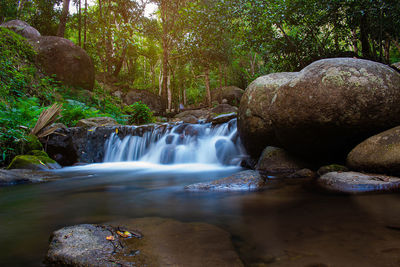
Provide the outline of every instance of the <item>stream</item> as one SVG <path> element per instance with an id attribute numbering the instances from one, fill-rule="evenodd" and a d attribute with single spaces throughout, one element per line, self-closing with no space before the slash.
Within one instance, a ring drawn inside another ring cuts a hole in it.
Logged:
<path id="1" fill-rule="evenodd" d="M 272 180 L 265 190 L 260 192 L 189 192 L 184 190 L 184 186 L 199 182 L 205 182 L 228 176 L 243 170 L 238 165 L 244 153 L 237 137 L 235 121 L 213 129 L 208 125 L 199 125 L 195 135 L 178 131 L 174 128 L 162 135 L 154 136 L 150 133 L 141 137 L 126 137 L 122 141 L 113 136 L 104 144 L 106 162 L 66 168 L 56 171 L 63 179 L 44 184 L 0 188 L 0 266 L 41 266 L 53 231 L 66 226 L 85 223 L 101 223 L 124 219 L 147 217 L 164 217 L 186 222 L 203 222 L 213 224 L 231 233 L 233 245 L 246 266 L 400 266 L 400 203 L 398 194 L 381 194 L 354 196 L 332 195 L 318 192 L 298 180 Z"/>

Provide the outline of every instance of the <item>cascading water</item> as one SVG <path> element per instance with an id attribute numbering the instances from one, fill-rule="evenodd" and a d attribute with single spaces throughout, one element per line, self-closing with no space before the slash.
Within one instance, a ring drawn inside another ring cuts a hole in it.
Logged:
<path id="1" fill-rule="evenodd" d="M 234 165 L 239 165 L 245 154 L 244 150 L 241 145 L 240 139 L 237 132 L 237 120 L 234 119 L 226 123 L 214 126 L 210 123 L 200 124 L 188 124 L 166 125 L 160 130 L 147 131 L 141 136 L 136 136 L 129 135 L 121 139 L 116 132 L 112 134 L 105 144 L 105 153 L 104 162 L 139 161 L 160 164 L 181 164 L 192 163 Z"/>

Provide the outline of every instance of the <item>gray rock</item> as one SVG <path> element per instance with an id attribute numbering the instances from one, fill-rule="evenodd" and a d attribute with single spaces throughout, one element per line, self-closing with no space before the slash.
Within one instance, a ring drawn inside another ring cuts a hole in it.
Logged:
<path id="1" fill-rule="evenodd" d="M 347 172 L 350 170 L 345 166 L 337 164 L 331 164 L 329 165 L 323 166 L 318 169 L 317 173 L 320 177 L 321 176 L 327 173 L 332 172 Z"/>
<path id="2" fill-rule="evenodd" d="M 350 152 L 347 158 L 347 165 L 352 169 L 359 171 L 388 174 L 393 175 L 400 175 L 400 126 L 398 126 L 369 138 L 358 145 Z"/>
<path id="3" fill-rule="evenodd" d="M 114 126 L 119 125 L 116 121 L 116 120 L 110 117 L 95 117 L 93 118 L 83 119 L 79 121 L 78 122 L 76 126 L 79 127 L 89 128 L 93 127 L 108 126 Z"/>
<path id="4" fill-rule="evenodd" d="M 154 266 L 243 266 L 231 243 L 228 233 L 212 225 L 201 223 L 184 223 L 169 219 L 155 218 L 142 218 L 111 223 L 110 225 L 80 225 L 64 228 L 54 232 L 46 258 L 47 265 L 54 266 Z M 116 233 L 117 229 L 126 230 L 137 236 L 127 239 L 120 236 Z M 106 239 L 109 235 L 115 239 L 110 241 Z"/>
<path id="5" fill-rule="evenodd" d="M 333 192 L 340 193 L 353 194 L 375 192 L 387 192 L 398 191 L 400 188 L 400 178 L 396 177 L 374 174 L 366 174 L 355 172 L 331 172 L 325 174 L 318 179 L 317 180 L 317 185 L 321 188 Z"/>
<path id="6" fill-rule="evenodd" d="M 238 128 L 243 144 L 250 155 L 254 158 L 258 158 L 266 146 L 279 146 L 279 142 L 276 137 L 272 124 L 270 110 L 269 112 L 270 107 L 273 102 L 274 96 L 280 86 L 298 76 L 298 73 L 285 73 L 275 73 L 260 77 L 253 81 L 247 88 L 241 100 L 238 115 Z"/>
<path id="7" fill-rule="evenodd" d="M 305 168 L 297 171 L 287 176 L 287 178 L 294 178 L 292 179 L 299 178 L 314 178 L 316 177 L 316 173 L 314 171 Z"/>
<path id="8" fill-rule="evenodd" d="M 0 25 L 2 27 L 4 27 L 9 29 L 19 34 L 27 39 L 36 39 L 40 37 L 41 37 L 41 35 L 38 30 L 37 30 L 24 21 L 18 20 L 11 20 Z"/>
<path id="9" fill-rule="evenodd" d="M 57 79 L 69 85 L 89 90 L 93 89 L 95 77 L 95 69 L 92 60 L 84 50 L 69 40 L 60 37 L 52 36 L 43 36 L 34 41 L 33 45 L 38 52 L 37 59 L 43 70 L 48 75 L 56 75 Z"/>
<path id="10" fill-rule="evenodd" d="M 400 71 L 400 62 L 396 62 L 396 63 L 391 64 L 391 67 L 395 68 L 396 70 Z"/>
<path id="11" fill-rule="evenodd" d="M 239 106 L 240 102 L 241 99 L 244 93 L 244 90 L 235 86 L 227 86 L 225 87 L 221 87 L 216 89 L 212 91 L 212 101 L 217 101 L 222 104 L 228 104 L 234 106 Z"/>
<path id="12" fill-rule="evenodd" d="M 136 102 L 140 101 L 148 106 L 155 114 L 159 114 L 163 112 L 164 110 L 162 104 L 161 97 L 146 90 L 144 90 L 130 89 L 125 96 L 123 100 L 125 104 L 130 105 L 131 105 Z"/>
<path id="13" fill-rule="evenodd" d="M 283 147 L 292 153 L 323 162 L 339 160 L 343 160 L 352 148 L 366 138 L 389 128 L 400 125 L 400 74 L 393 69 L 386 65 L 366 60 L 347 58 L 336 58 L 316 61 L 302 70 L 297 77 L 279 87 L 273 98 L 274 100 L 269 111 L 272 118 L 272 123 L 275 133 Z"/>
<path id="14" fill-rule="evenodd" d="M 214 117 L 208 119 L 208 121 L 212 123 L 212 125 L 216 125 L 221 124 L 228 122 L 233 119 L 237 117 L 237 113 L 235 112 L 231 112 L 233 113 L 224 114 Z"/>
<path id="15" fill-rule="evenodd" d="M 228 104 L 219 104 L 219 105 L 211 109 L 211 113 L 218 114 L 230 113 L 237 112 L 238 110 L 238 108 L 234 106 L 232 106 Z"/>
<path id="16" fill-rule="evenodd" d="M 269 175 L 282 174 L 286 174 L 293 173 L 304 168 L 305 168 L 306 164 L 300 160 L 294 157 L 288 153 L 283 149 L 275 147 L 268 146 L 264 150 L 257 164 L 256 169 L 263 174 Z"/>
<path id="17" fill-rule="evenodd" d="M 191 191 L 218 191 L 222 192 L 237 191 L 254 191 L 261 190 L 265 184 L 265 181 L 257 171 L 247 170 L 248 171 L 243 171 L 228 177 L 207 183 L 199 183 L 191 185 L 186 186 L 184 190 Z"/>
<path id="18" fill-rule="evenodd" d="M 0 169 L 0 187 L 5 186 L 9 186 L 22 184 L 41 183 L 47 182 L 59 179 L 59 177 L 53 173 L 44 171 L 40 171 L 21 169 L 4 170 Z"/>

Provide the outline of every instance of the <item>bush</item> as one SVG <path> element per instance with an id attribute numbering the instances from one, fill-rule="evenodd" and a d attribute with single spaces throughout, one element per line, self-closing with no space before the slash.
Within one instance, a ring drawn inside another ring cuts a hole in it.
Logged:
<path id="1" fill-rule="evenodd" d="M 136 125 L 150 123 L 154 122 L 153 114 L 150 108 L 145 104 L 140 101 L 139 101 L 129 106 L 124 107 L 124 113 L 129 114 L 128 121 L 131 125 L 132 124 Z"/>

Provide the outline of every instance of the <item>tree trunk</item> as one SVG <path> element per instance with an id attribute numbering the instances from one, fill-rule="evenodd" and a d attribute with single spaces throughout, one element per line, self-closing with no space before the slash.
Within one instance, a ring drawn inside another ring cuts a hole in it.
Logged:
<path id="1" fill-rule="evenodd" d="M 162 36 L 162 44 L 163 54 L 162 63 L 163 75 L 162 90 L 161 97 L 164 108 L 168 108 L 168 98 L 167 94 L 168 86 L 168 76 L 169 78 L 168 69 L 169 52 L 168 37 L 168 33 L 169 29 L 168 24 L 168 5 L 166 0 L 162 0 L 161 5 L 162 28 L 163 31 Z"/>
<path id="2" fill-rule="evenodd" d="M 390 43 L 391 43 L 389 39 L 385 39 L 385 45 L 384 50 L 385 62 L 386 64 L 390 64 Z"/>
<path id="3" fill-rule="evenodd" d="M 359 50 L 358 52 L 357 40 L 358 41 L 357 37 L 356 30 L 353 30 L 351 31 L 352 39 L 353 50 L 356 55 L 358 55 Z"/>
<path id="4" fill-rule="evenodd" d="M 115 69 L 113 75 L 113 76 L 117 78 L 122 68 L 124 60 L 125 60 L 126 55 L 127 51 L 127 47 L 126 46 L 123 50 L 122 54 L 115 67 Z"/>
<path id="5" fill-rule="evenodd" d="M 362 56 L 365 58 L 371 58 L 370 48 L 370 44 L 368 38 L 368 30 L 366 27 L 367 23 L 367 19 L 366 15 L 363 15 L 361 19 L 360 28 L 361 42 L 362 52 Z"/>
<path id="6" fill-rule="evenodd" d="M 63 7 L 60 19 L 60 22 L 57 33 L 57 36 L 62 37 L 64 37 L 67 20 L 69 12 L 69 8 L 70 0 L 63 0 Z"/>
<path id="7" fill-rule="evenodd" d="M 77 2 L 78 8 L 78 43 L 81 48 L 82 46 L 82 41 L 81 43 L 82 39 L 81 37 L 82 33 L 81 35 L 82 29 L 82 21 L 81 4 L 81 0 L 78 0 L 78 4 Z"/>
<path id="8" fill-rule="evenodd" d="M 85 0 L 85 4 L 84 11 L 85 15 L 84 16 L 84 30 L 83 28 L 84 33 L 83 36 L 84 34 L 83 41 L 83 47 L 86 51 L 87 34 L 87 14 L 88 16 L 87 9 L 88 5 L 87 4 L 87 0 Z"/>
<path id="9" fill-rule="evenodd" d="M 205 84 L 207 96 L 207 103 L 208 107 L 211 107 L 211 98 L 210 83 L 209 72 L 209 68 L 208 65 L 205 69 Z"/>
<path id="10" fill-rule="evenodd" d="M 172 105 L 172 98 L 171 81 L 171 76 L 169 73 L 167 79 L 167 83 L 168 99 L 168 111 L 171 111 Z"/>

